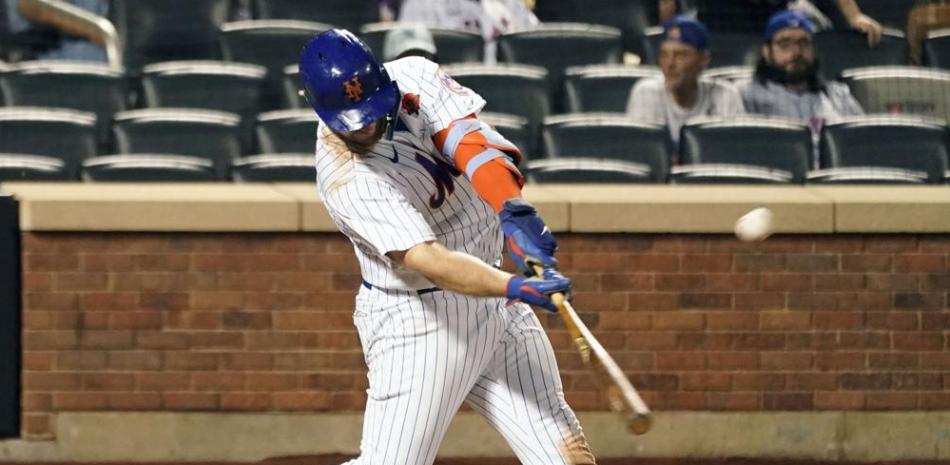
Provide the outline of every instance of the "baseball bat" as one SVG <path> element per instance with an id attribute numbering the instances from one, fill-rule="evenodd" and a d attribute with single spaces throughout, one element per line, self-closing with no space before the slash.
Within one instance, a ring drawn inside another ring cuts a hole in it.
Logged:
<path id="1" fill-rule="evenodd" d="M 556 293 L 551 296 L 564 322 L 568 332 L 583 361 L 594 373 L 606 395 L 610 409 L 623 415 L 625 423 L 633 433 L 641 435 L 649 431 L 652 425 L 652 413 L 637 391 L 613 358 L 605 349 L 581 320 L 570 303 L 562 293 Z M 543 269 L 539 266 L 535 266 L 536 275 L 541 276 Z"/>

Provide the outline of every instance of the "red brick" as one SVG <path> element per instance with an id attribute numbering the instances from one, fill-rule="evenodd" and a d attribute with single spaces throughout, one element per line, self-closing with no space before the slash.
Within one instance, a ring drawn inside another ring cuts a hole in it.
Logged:
<path id="1" fill-rule="evenodd" d="M 166 410 L 181 411 L 195 410 L 204 411 L 217 410 L 219 406 L 219 401 L 220 395 L 216 393 L 171 392 L 162 393 L 163 404 Z"/>
<path id="2" fill-rule="evenodd" d="M 107 373 L 86 373 L 82 375 L 82 389 L 88 391 L 130 391 L 134 389 L 135 383 L 135 378 L 133 374 L 127 373 L 105 372 Z"/>
<path id="3" fill-rule="evenodd" d="M 653 324 L 655 329 L 660 330 L 696 330 L 703 329 L 704 325 L 704 314 L 697 312 L 676 311 L 674 312 L 660 312 L 653 315 Z"/>
<path id="4" fill-rule="evenodd" d="M 795 391 L 826 391 L 835 390 L 837 386 L 837 375 L 830 373 L 822 373 L 807 372 L 803 373 L 790 373 L 786 375 L 786 386 L 788 390 Z"/>
<path id="5" fill-rule="evenodd" d="M 680 256 L 680 268 L 694 272 L 700 271 L 705 272 L 727 272 L 732 269 L 733 261 L 733 254 L 719 253 L 721 254 L 685 254 Z"/>
<path id="6" fill-rule="evenodd" d="M 331 290 L 334 283 L 333 278 L 334 274 L 323 272 L 289 272 L 285 273 L 276 273 L 276 291 L 304 292 L 322 292 Z"/>
<path id="7" fill-rule="evenodd" d="M 108 287 L 108 275 L 105 273 L 83 272 L 62 272 L 54 275 L 54 289 L 61 291 L 106 291 Z"/>
<path id="8" fill-rule="evenodd" d="M 760 289 L 767 291 L 808 291 L 815 288 L 814 277 L 808 274 L 778 273 L 763 273 L 760 278 Z"/>
<path id="9" fill-rule="evenodd" d="M 209 292 L 199 292 L 189 292 L 190 299 L 190 303 L 188 307 L 194 310 L 241 310 L 243 307 L 244 297 L 241 292 L 219 292 L 215 291 Z"/>
<path id="10" fill-rule="evenodd" d="M 943 380 L 941 375 L 936 373 L 903 373 L 900 372 L 892 374 L 892 389 L 902 391 L 911 390 L 935 390 L 943 387 Z"/>
<path id="11" fill-rule="evenodd" d="M 889 272 L 893 271 L 893 258 L 889 255 L 883 255 L 864 254 L 860 255 L 841 255 L 841 270 L 847 272 Z"/>
<path id="12" fill-rule="evenodd" d="M 304 308 L 305 294 L 297 293 L 261 292 L 249 292 L 244 294 L 244 299 L 243 308 L 250 311 L 262 310 L 265 311 L 290 310 L 300 310 Z M 353 296 L 348 294 L 348 303 L 347 308 L 353 308 Z M 311 296 L 316 296 L 316 294 L 311 294 Z"/>
<path id="13" fill-rule="evenodd" d="M 229 370 L 270 370 L 274 368 L 274 355 L 269 353 L 240 351 L 240 353 L 228 353 L 223 355 L 223 368 Z"/>
<path id="14" fill-rule="evenodd" d="M 700 391 L 704 392 L 719 391 L 729 391 L 732 386 L 732 379 L 731 375 L 724 373 L 706 373 L 685 373 L 680 376 L 681 385 L 683 390 L 690 391 Z"/>
<path id="15" fill-rule="evenodd" d="M 24 370 L 37 371 L 48 371 L 52 368 L 55 352 L 48 351 L 44 352 L 39 352 L 31 351 L 22 353 L 22 367 Z"/>
<path id="16" fill-rule="evenodd" d="M 720 292 L 732 292 L 751 291 L 759 289 L 760 283 L 760 276 L 757 274 L 706 274 L 705 289 Z"/>
<path id="17" fill-rule="evenodd" d="M 626 267 L 630 267 L 630 269 L 647 271 L 639 267 L 632 266 L 622 254 L 612 253 L 599 253 L 575 252 L 571 254 L 573 258 L 571 270 L 575 272 L 581 272 L 585 271 L 592 272 L 602 272 L 610 270 L 618 270 Z"/>
<path id="18" fill-rule="evenodd" d="M 67 351 L 59 352 L 56 356 L 55 366 L 59 370 L 82 370 L 86 371 L 93 370 L 102 370 L 106 368 L 108 363 L 108 353 L 105 351 L 95 351 L 83 350 L 81 351 Z"/>
<path id="19" fill-rule="evenodd" d="M 139 310 L 160 310 L 171 311 L 184 310 L 189 308 L 189 303 L 190 297 L 188 293 L 141 293 L 140 298 Z"/>
<path id="20" fill-rule="evenodd" d="M 695 291 L 707 289 L 706 280 L 709 275 L 697 274 L 655 274 L 655 288 L 660 291 L 675 291 L 679 292 L 686 291 Z"/>
<path id="21" fill-rule="evenodd" d="M 785 344 L 784 336 L 765 333 L 743 333 L 736 336 L 735 347 L 738 350 L 755 350 L 759 349 L 764 350 L 772 349 L 772 350 L 784 348 Z"/>
<path id="22" fill-rule="evenodd" d="M 894 261 L 894 270 L 899 273 L 916 273 L 939 272 L 945 271 L 946 261 L 943 255 L 927 254 L 900 254 L 895 256 Z"/>
<path id="23" fill-rule="evenodd" d="M 815 248 L 816 252 L 851 253 L 860 252 L 864 250 L 864 236 L 855 234 L 853 235 L 830 235 L 822 236 L 821 240 L 815 241 Z"/>
<path id="24" fill-rule="evenodd" d="M 22 417 L 22 423 L 21 428 L 26 439 L 47 439 L 52 438 L 52 419 L 50 414 L 24 414 Z"/>
<path id="25" fill-rule="evenodd" d="M 786 267 L 786 255 L 782 254 L 735 254 L 735 270 L 738 272 L 754 272 L 777 271 L 784 271 Z"/>
<path id="26" fill-rule="evenodd" d="M 145 312 L 138 311 L 134 312 L 120 312 L 114 313 L 110 316 L 109 327 L 114 330 L 125 329 L 134 329 L 138 330 L 155 329 L 161 329 L 163 325 L 163 316 L 160 312 L 151 311 Z"/>
<path id="27" fill-rule="evenodd" d="M 141 349 L 184 349 L 188 347 L 188 338 L 186 334 L 179 333 L 152 331 L 136 331 L 134 346 Z"/>
<path id="28" fill-rule="evenodd" d="M 786 344 L 785 349 L 790 351 L 809 350 L 813 350 L 815 347 L 815 334 L 806 332 L 793 332 L 791 333 L 785 333 L 785 342 Z"/>
<path id="29" fill-rule="evenodd" d="M 191 386 L 191 373 L 187 372 L 163 371 L 154 373 L 144 372 L 135 374 L 135 382 L 136 390 L 141 391 L 188 391 Z"/>
<path id="30" fill-rule="evenodd" d="M 649 291 L 654 289 L 654 278 L 652 274 L 642 273 L 625 273 L 621 274 L 615 273 L 609 273 L 601 275 L 601 287 L 604 292 L 620 292 Z"/>
<path id="31" fill-rule="evenodd" d="M 80 347 L 94 349 L 127 349 L 132 347 L 133 335 L 132 331 L 126 330 L 110 330 L 106 331 L 94 330 L 89 330 L 81 333 L 80 338 Z"/>
<path id="32" fill-rule="evenodd" d="M 682 309 L 732 309 L 732 295 L 727 293 L 684 293 L 679 296 L 677 308 Z"/>
<path id="33" fill-rule="evenodd" d="M 872 353 L 868 354 L 868 368 L 875 370 L 887 369 L 890 370 L 899 370 L 916 369 L 918 366 L 918 355 L 915 353 Z"/>
<path id="34" fill-rule="evenodd" d="M 243 333 L 234 331 L 197 331 L 188 334 L 189 346 L 193 349 L 241 349 L 244 345 L 244 337 Z"/>
<path id="35" fill-rule="evenodd" d="M 761 310 L 786 309 L 786 296 L 782 293 L 769 292 L 767 293 L 734 293 L 734 308 L 737 310 Z"/>
<path id="36" fill-rule="evenodd" d="M 809 312 L 791 311 L 765 311 L 760 313 L 759 320 L 759 328 L 766 331 L 787 330 L 800 330 L 809 329 L 811 325 L 811 315 Z"/>
<path id="37" fill-rule="evenodd" d="M 729 411 L 760 410 L 762 406 L 763 398 L 762 394 L 750 392 L 740 392 L 736 393 L 728 392 L 710 392 L 707 396 L 708 408 L 714 410 Z"/>
<path id="38" fill-rule="evenodd" d="M 918 251 L 923 252 L 950 253 L 950 238 L 944 235 L 923 235 L 918 238 Z"/>
<path id="39" fill-rule="evenodd" d="M 116 410 L 159 410 L 162 404 L 162 396 L 158 393 L 112 393 L 109 397 L 109 407 Z"/>
<path id="40" fill-rule="evenodd" d="M 23 348 L 26 350 L 44 350 L 71 349 L 78 346 L 78 337 L 77 332 L 73 330 L 61 331 L 38 331 L 28 330 L 23 332 Z"/>
<path id="41" fill-rule="evenodd" d="M 192 374 L 192 386 L 194 390 L 201 391 L 216 391 L 220 392 L 229 391 L 241 391 L 248 387 L 253 388 L 247 381 L 248 374 L 236 372 L 231 373 L 213 372 L 197 373 Z"/>
<path id="42" fill-rule="evenodd" d="M 574 292 L 572 302 L 575 309 L 602 312 L 622 312 L 628 310 L 628 305 L 626 295 L 618 293 L 584 292 Z M 578 287 L 577 289 L 583 289 Z"/>
<path id="43" fill-rule="evenodd" d="M 273 392 L 278 391 L 290 391 L 297 390 L 302 387 L 304 375 L 292 373 L 250 373 L 246 375 L 246 386 L 248 390 Z"/>
<path id="44" fill-rule="evenodd" d="M 870 329 L 876 329 L 902 331 L 918 329 L 919 325 L 919 317 L 917 313 L 903 312 L 866 312 L 865 326 Z"/>
<path id="45" fill-rule="evenodd" d="M 263 393 L 222 393 L 220 397 L 220 408 L 223 410 L 248 411 L 254 411 L 269 410 L 272 406 L 272 395 Z"/>
<path id="46" fill-rule="evenodd" d="M 273 251 L 279 253 L 315 253 L 327 251 L 329 239 L 318 235 L 299 235 L 297 236 L 282 236 L 272 242 Z M 343 244 L 348 247 L 353 248 L 348 241 Z"/>
<path id="47" fill-rule="evenodd" d="M 785 267 L 788 271 L 799 272 L 836 272 L 839 268 L 839 261 L 837 255 L 829 254 L 793 254 L 787 256 Z"/>
<path id="48" fill-rule="evenodd" d="M 706 357 L 709 369 L 716 370 L 752 370 L 759 368 L 759 354 L 756 352 L 709 352 Z"/>
<path id="49" fill-rule="evenodd" d="M 81 269 L 85 271 L 98 272 L 126 272 L 134 270 L 133 255 L 101 254 L 84 254 L 80 257 L 82 258 Z"/>
<path id="50" fill-rule="evenodd" d="M 80 320 L 79 327 L 83 330 L 106 330 L 110 328 L 109 322 L 114 312 L 102 311 L 85 311 L 78 315 Z"/>
<path id="51" fill-rule="evenodd" d="M 45 393 L 24 393 L 22 396 L 22 409 L 27 412 L 44 411 L 50 410 L 52 403 L 52 395 Z"/>
<path id="52" fill-rule="evenodd" d="M 34 272 L 24 271 L 22 274 L 22 287 L 25 293 L 27 291 L 52 291 L 52 278 L 53 274 L 48 272 Z"/>
<path id="53" fill-rule="evenodd" d="M 108 368 L 116 370 L 133 370 L 137 371 L 156 370 L 160 369 L 162 365 L 162 358 L 160 353 L 152 351 L 115 351 L 108 354 Z"/>
<path id="54" fill-rule="evenodd" d="M 931 274 L 922 275 L 921 282 L 921 290 L 926 291 L 950 291 L 950 273 L 935 273 Z"/>
<path id="55" fill-rule="evenodd" d="M 945 370 L 950 371 L 950 352 L 924 352 L 926 353 L 921 353 L 919 358 L 920 368 L 930 370 Z"/>
<path id="56" fill-rule="evenodd" d="M 861 274 L 821 274 L 814 276 L 815 290 L 820 292 L 831 291 L 856 291 L 861 290 L 867 287 L 865 275 Z"/>
<path id="57" fill-rule="evenodd" d="M 333 273 L 331 276 L 331 289 L 341 291 L 351 291 L 360 287 L 362 280 L 361 273 Z M 596 278 L 597 275 L 593 273 L 575 273 L 570 276 L 574 279 L 574 285 L 578 288 L 592 290 L 599 290 L 599 288 L 592 289 L 589 284 L 592 278 Z"/>
<path id="58" fill-rule="evenodd" d="M 27 371 L 22 374 L 22 382 L 24 391 L 48 391 L 71 390 L 80 387 L 80 378 L 78 373 L 66 372 L 37 372 Z"/>
<path id="59" fill-rule="evenodd" d="M 676 347 L 676 333 L 649 331 L 651 332 L 630 332 L 626 333 L 625 348 L 631 350 L 656 350 L 671 349 Z"/>
<path id="60" fill-rule="evenodd" d="M 628 295 L 628 306 L 631 311 L 652 311 L 671 310 L 677 307 L 679 296 L 675 293 L 632 293 Z"/>
<path id="61" fill-rule="evenodd" d="M 939 350 L 943 348 L 945 343 L 943 334 L 936 332 L 894 332 L 892 335 L 894 349 L 899 350 L 919 351 L 934 350 Z"/>
<path id="62" fill-rule="evenodd" d="M 171 312 L 166 314 L 166 324 L 169 329 L 204 329 L 208 330 L 221 328 L 221 314 L 217 312 L 184 311 L 182 312 Z"/>
<path id="63" fill-rule="evenodd" d="M 641 272 L 674 273 L 680 270 L 679 263 L 679 258 L 675 255 L 635 255 L 627 257 L 624 269 L 634 272 Z"/>
<path id="64" fill-rule="evenodd" d="M 813 328 L 826 330 L 830 329 L 853 330 L 864 327 L 865 313 L 861 312 L 831 311 L 829 312 L 823 311 L 818 311 L 813 313 Z"/>
<path id="65" fill-rule="evenodd" d="M 707 250 L 707 242 L 716 239 L 709 237 L 669 235 L 663 234 L 651 236 L 652 242 L 652 250 L 657 253 L 672 252 L 676 253 L 685 252 L 702 252 Z"/>
<path id="66" fill-rule="evenodd" d="M 657 410 L 684 410 L 688 411 L 695 410 L 703 410 L 707 408 L 706 397 L 705 393 L 701 392 L 663 392 L 657 394 L 656 399 L 652 402 Z"/>
<path id="67" fill-rule="evenodd" d="M 106 409 L 109 405 L 109 394 L 105 393 L 75 392 L 57 392 L 52 394 L 52 408 L 57 411 L 84 410 L 101 410 Z"/>
<path id="68" fill-rule="evenodd" d="M 274 408 L 278 410 L 305 411 L 321 411 L 330 409 L 331 405 L 331 396 L 329 392 L 321 391 L 310 391 L 306 392 L 278 392 L 273 395 Z"/>
<path id="69" fill-rule="evenodd" d="M 847 390 L 884 390 L 891 388 L 891 375 L 882 373 L 872 374 L 863 374 L 848 373 L 839 375 L 838 382 L 840 388 Z"/>
<path id="70" fill-rule="evenodd" d="M 23 267 L 24 271 L 53 271 L 58 272 L 79 270 L 79 258 L 77 255 L 63 254 L 44 254 L 26 253 L 23 257 Z"/>
<path id="71" fill-rule="evenodd" d="M 649 329 L 651 320 L 650 315 L 642 313 L 620 312 L 601 312 L 599 315 L 599 323 L 596 329 L 603 331 L 618 330 L 640 330 Z"/>
<path id="72" fill-rule="evenodd" d="M 866 402 L 866 408 L 872 410 L 908 410 L 916 408 L 918 396 L 913 393 L 879 392 L 872 393 L 867 393 Z"/>
<path id="73" fill-rule="evenodd" d="M 29 292 L 25 292 L 24 297 L 23 306 L 25 311 L 30 310 L 70 311 L 79 310 L 79 295 L 76 293 L 60 293 L 54 292 L 50 293 L 46 292 L 39 293 Z"/>
<path id="74" fill-rule="evenodd" d="M 865 243 L 865 250 L 872 252 L 912 252 L 917 251 L 917 240 L 915 236 L 879 235 L 867 235 Z"/>
<path id="75" fill-rule="evenodd" d="M 135 270 L 142 271 L 166 271 L 171 272 L 184 271 L 188 271 L 190 267 L 190 256 L 183 254 L 149 254 L 147 255 L 137 255 L 133 256 L 133 261 Z"/>
<path id="76" fill-rule="evenodd" d="M 762 251 L 773 252 L 806 253 L 815 253 L 815 242 L 813 238 L 808 236 L 786 235 L 773 236 L 767 241 L 757 243 L 753 243 Z"/>
<path id="77" fill-rule="evenodd" d="M 706 368 L 706 356 L 701 352 L 661 352 L 656 354 L 656 365 L 658 370 L 672 370 L 676 371 L 701 370 Z"/>
<path id="78" fill-rule="evenodd" d="M 800 410 L 810 410 L 814 408 L 813 394 L 809 393 L 765 393 L 763 405 L 765 410 L 795 411 Z"/>
<path id="79" fill-rule="evenodd" d="M 919 286 L 919 280 L 917 275 L 897 274 L 886 274 L 872 273 L 865 275 L 865 282 L 867 289 L 872 290 L 912 291 L 918 290 Z"/>
<path id="80" fill-rule="evenodd" d="M 797 370 L 803 370 L 813 367 L 812 355 L 808 353 L 784 352 L 760 352 L 760 366 L 764 369 L 768 369 L 780 371 Z"/>
<path id="81" fill-rule="evenodd" d="M 302 269 L 309 271 L 336 272 L 355 272 L 359 269 L 357 260 L 351 249 L 343 253 L 309 254 L 301 255 L 302 261 Z"/>
<path id="82" fill-rule="evenodd" d="M 297 350 L 301 347 L 300 340 L 300 333 L 282 332 L 260 332 L 262 333 L 248 332 L 245 338 L 245 350 L 278 350 L 282 349 L 289 350 Z"/>
<path id="83" fill-rule="evenodd" d="M 214 353 L 202 352 L 169 351 L 164 354 L 165 369 L 178 370 L 215 370 L 219 365 L 219 354 Z"/>
<path id="84" fill-rule="evenodd" d="M 900 310 L 906 310 L 910 309 L 919 310 L 940 310 L 945 308 L 945 293 L 941 292 L 933 292 L 929 293 L 896 293 L 894 296 L 894 308 Z"/>
<path id="85" fill-rule="evenodd" d="M 710 330 L 753 330 L 758 328 L 759 322 L 759 317 L 758 313 L 735 312 L 706 312 L 706 327 Z"/>
<path id="86" fill-rule="evenodd" d="M 950 392 L 927 392 L 918 394 L 918 405 L 920 409 L 935 410 L 950 410 Z"/>
<path id="87" fill-rule="evenodd" d="M 814 400 L 815 408 L 821 410 L 861 410 L 865 404 L 865 394 L 860 392 L 823 391 L 819 391 L 814 394 Z"/>
<path id="88" fill-rule="evenodd" d="M 764 373 L 756 373 L 738 372 L 733 375 L 733 388 L 737 391 L 774 391 L 783 389 L 785 386 L 785 376 L 780 374 Z"/>

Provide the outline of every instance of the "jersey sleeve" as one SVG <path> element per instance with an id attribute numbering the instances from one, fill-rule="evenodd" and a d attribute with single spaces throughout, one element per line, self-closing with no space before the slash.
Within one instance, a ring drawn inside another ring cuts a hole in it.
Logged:
<path id="1" fill-rule="evenodd" d="M 486 103 L 482 97 L 472 90 L 458 83 L 437 64 L 419 57 L 421 68 L 421 74 L 419 81 L 420 109 L 431 134 L 435 134 L 449 126 L 452 122 L 480 112 Z"/>
<path id="2" fill-rule="evenodd" d="M 383 258 L 387 252 L 409 250 L 413 245 L 437 239 L 434 232 L 421 213 L 405 197 L 399 190 L 382 181 L 370 179 L 354 179 L 326 196 L 327 206 L 333 213 L 336 219 L 356 240 L 369 246 Z"/>

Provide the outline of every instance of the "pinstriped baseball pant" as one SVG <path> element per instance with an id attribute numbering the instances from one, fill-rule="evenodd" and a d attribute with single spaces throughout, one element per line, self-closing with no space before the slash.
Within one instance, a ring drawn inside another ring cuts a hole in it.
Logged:
<path id="1" fill-rule="evenodd" d="M 483 416 L 506 440 L 522 463 L 528 465 L 570 465 L 593 464 L 594 460 L 575 414 L 566 403 L 552 347 L 537 317 L 529 306 L 522 304 L 506 307 L 504 299 L 471 297 L 443 291 L 424 294 L 360 288 L 354 317 L 369 370 L 369 387 L 359 456 L 348 465 L 430 465 L 453 417 L 464 401 Z"/>

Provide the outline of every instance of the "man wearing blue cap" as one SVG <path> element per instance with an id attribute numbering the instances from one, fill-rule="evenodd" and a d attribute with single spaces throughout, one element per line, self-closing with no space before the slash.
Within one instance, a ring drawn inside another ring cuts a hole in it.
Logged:
<path id="1" fill-rule="evenodd" d="M 663 77 L 641 79 L 634 87 L 627 106 L 627 113 L 634 118 L 659 122 L 668 126 L 674 144 L 678 145 L 680 130 L 688 119 L 700 116 L 732 116 L 743 113 L 741 96 L 736 88 L 725 82 L 698 79 L 711 58 L 708 48 L 708 35 L 704 25 L 692 17 L 681 15 L 665 22 L 659 60 Z"/>
<path id="2" fill-rule="evenodd" d="M 819 65 L 815 55 L 813 40 L 814 25 L 803 13 L 793 10 L 787 10 L 775 14 L 769 20 L 765 31 L 761 57 L 752 80 L 739 86 L 746 111 L 752 113 L 797 119 L 811 125 L 816 141 L 826 120 L 838 117 L 864 114 L 863 110 L 844 84 L 824 81 L 819 74 Z"/>

